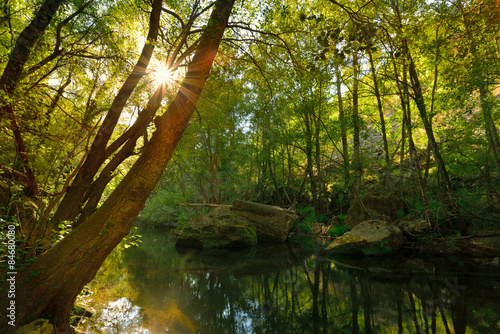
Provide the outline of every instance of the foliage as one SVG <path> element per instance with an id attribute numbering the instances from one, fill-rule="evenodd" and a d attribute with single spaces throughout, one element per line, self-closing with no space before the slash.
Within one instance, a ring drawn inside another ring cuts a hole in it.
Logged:
<path id="1" fill-rule="evenodd" d="M 349 227 L 345 225 L 334 224 L 336 225 L 332 225 L 328 231 L 327 235 L 333 237 L 337 237 L 341 236 L 347 232 L 348 230 L 349 232 Z"/>
<path id="2" fill-rule="evenodd" d="M 404 2 L 385 1 L 357 2 L 316 0 L 308 2 L 292 1 L 258 3 L 254 1 L 237 2 L 213 67 L 189 124 L 166 169 L 161 180 L 136 222 L 145 227 L 173 227 L 202 212 L 182 207 L 178 203 L 230 204 L 235 198 L 256 201 L 300 211 L 303 220 L 293 228 L 308 234 L 312 224 L 336 215 L 343 220 L 352 199 L 372 191 L 394 193 L 411 204 L 407 212 L 399 212 L 398 219 L 413 214 L 433 216 L 439 228 L 448 228 L 455 218 L 476 228 L 500 223 L 500 142 L 498 135 L 500 80 L 499 26 L 495 1 Z M 2 213 L 2 224 L 16 223 L 22 256 L 32 260 L 72 233 L 102 207 L 127 176 L 149 183 L 153 182 L 140 172 L 128 173 L 145 152 L 159 123 L 176 95 L 203 34 L 214 27 L 208 19 L 212 1 L 163 1 L 156 37 L 147 40 L 154 1 L 71 1 L 64 2 L 26 55 L 26 62 L 18 68 L 14 88 L 0 86 L 0 178 L 9 182 L 12 194 Z M 21 33 L 28 25 L 41 5 L 36 1 L 4 0 L 0 29 L 0 72 L 9 73 L 7 65 Z M 11 213 L 13 207 L 30 200 L 29 179 L 32 174 L 40 190 L 36 220 Z M 164 64 L 170 65 L 171 75 L 159 85 L 155 78 Z M 155 89 L 168 83 L 161 103 L 155 104 Z M 134 86 L 129 96 L 119 95 L 123 87 Z M 113 98 L 124 103 L 123 108 L 113 109 Z M 61 214 L 69 206 L 74 209 L 67 218 Z M 82 198 L 71 202 L 72 190 Z M 340 224 L 329 233 L 342 234 Z M 101 142 L 103 133 L 111 135 L 106 143 Z M 109 124 L 110 115 L 118 115 L 115 123 Z M 101 145 L 100 154 L 88 154 Z M 102 159 L 91 168 L 83 165 Z M 33 232 L 40 226 L 47 226 L 47 230 Z M 94 175 L 81 176 L 94 168 Z M 139 74 L 136 66 L 146 66 Z"/>

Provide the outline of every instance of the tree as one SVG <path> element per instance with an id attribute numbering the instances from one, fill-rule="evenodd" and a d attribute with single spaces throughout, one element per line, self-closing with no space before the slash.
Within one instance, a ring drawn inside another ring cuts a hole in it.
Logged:
<path id="1" fill-rule="evenodd" d="M 434 132 L 431 121 L 428 115 L 424 99 L 423 92 L 419 77 L 417 73 L 416 66 L 409 48 L 407 39 L 403 34 L 401 49 L 408 62 L 408 70 L 411 83 L 411 87 L 413 91 L 413 98 L 416 104 L 428 139 L 429 145 L 431 149 L 440 174 L 442 179 L 443 189 L 443 193 L 442 198 L 447 208 L 449 217 L 457 221 L 459 230 L 463 234 L 467 234 L 467 228 L 464 223 L 451 184 L 447 169 L 434 135 Z M 398 17 L 400 33 L 402 33 L 401 29 L 403 25 L 399 11 L 399 7 L 393 3 L 393 7 Z"/>
<path id="2" fill-rule="evenodd" d="M 208 76 L 233 6 L 233 0 L 217 0 L 214 5 L 207 27 L 203 33 L 192 60 L 188 66 L 186 78 L 180 87 L 178 92 L 164 114 L 155 118 L 156 131 L 145 146 L 142 153 L 122 181 L 99 209 L 98 209 L 79 226 L 60 242 L 43 254 L 17 278 L 19 291 L 16 324 L 24 323 L 42 316 L 49 317 L 59 332 L 69 332 L 68 321 L 75 298 L 85 284 L 91 280 L 106 257 L 128 233 L 135 218 L 142 208 L 148 196 L 161 176 L 190 119 Z M 2 328 L 14 329 L 5 324 L 5 317 L 2 324 Z"/>
<path id="3" fill-rule="evenodd" d="M 10 100 L 11 99 L 22 76 L 25 65 L 35 44 L 47 28 L 63 0 L 46 0 L 42 5 L 29 25 L 22 31 L 17 40 L 4 71 L 0 79 L 0 120 L 5 117 L 9 119 L 15 139 L 16 149 L 17 153 L 21 159 L 27 178 L 27 183 L 25 189 L 25 193 L 30 196 L 39 194 L 38 185 L 33 171 L 30 165 L 30 161 L 27 153 L 25 145 L 14 109 Z"/>

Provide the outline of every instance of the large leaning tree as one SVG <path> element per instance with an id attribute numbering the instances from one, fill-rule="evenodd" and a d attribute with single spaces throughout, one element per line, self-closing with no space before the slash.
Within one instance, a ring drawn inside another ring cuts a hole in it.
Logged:
<path id="1" fill-rule="evenodd" d="M 59 333 L 69 332 L 69 318 L 72 307 L 79 292 L 92 279 L 107 256 L 129 232 L 132 225 L 161 176 L 190 119 L 207 79 L 233 8 L 234 0 L 217 0 L 212 3 L 193 2 L 191 12 L 186 20 L 162 5 L 162 0 L 153 0 L 151 4 L 148 35 L 139 59 L 119 90 L 101 123 L 90 147 L 77 167 L 70 175 L 63 191 L 52 198 L 43 216 L 30 228 L 31 242 L 45 251 L 35 261 L 16 276 L 16 327 L 7 324 L 8 318 L 2 317 L 0 328 L 7 333 L 14 332 L 17 326 L 41 317 L 50 319 Z M 45 0 L 31 22 L 19 36 L 0 81 L 2 93 L 0 103 L 2 120 L 9 120 L 16 146 L 16 152 L 24 169 L 24 191 L 27 196 L 35 196 L 40 192 L 22 136 L 23 132 L 16 116 L 15 99 L 8 98 L 16 91 L 16 86 L 26 73 L 26 65 L 33 49 L 51 23 L 53 17 L 64 0 Z M 185 77 L 163 113 L 162 102 L 166 94 L 167 82 L 161 82 L 139 114 L 134 124 L 116 138 L 112 136 L 123 108 L 145 74 L 160 33 L 162 15 L 170 15 L 179 21 L 180 31 L 167 53 L 166 66 L 172 72 L 184 62 L 188 61 Z M 138 156 L 128 172 L 110 195 L 98 206 L 104 190 L 116 168 L 131 155 Z M 67 236 L 51 247 L 52 235 L 59 221 L 75 221 L 75 227 Z M 76 17 L 94 1 L 86 2 L 71 16 L 57 24 L 56 43 L 60 43 L 60 28 Z M 142 139 L 143 147 L 139 150 L 134 150 L 140 137 L 152 126 L 155 130 L 152 136 Z M 56 45 L 53 60 L 64 54 L 63 49 Z M 205 24 L 201 27 L 195 25 L 197 19 L 203 20 Z"/>

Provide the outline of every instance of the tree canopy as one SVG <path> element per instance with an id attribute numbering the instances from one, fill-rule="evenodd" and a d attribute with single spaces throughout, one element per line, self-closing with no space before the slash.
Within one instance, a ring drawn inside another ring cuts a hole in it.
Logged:
<path id="1" fill-rule="evenodd" d="M 479 224 L 499 224 L 500 142 L 497 129 L 500 110 L 500 10 L 495 1 L 434 1 L 360 0 L 270 1 L 196 0 L 192 1 L 162 0 L 55 0 L 35 1 L 3 0 L 0 6 L 0 181 L 6 195 L 1 197 L 2 231 L 15 224 L 19 292 L 16 325 L 38 317 L 49 317 L 61 332 L 67 329 L 70 306 L 83 286 L 92 279 L 104 259 L 128 232 L 135 220 L 146 225 L 174 225 L 197 213 L 175 206 L 180 203 L 226 204 L 240 198 L 304 211 L 312 210 L 318 222 L 335 216 L 344 217 L 349 205 L 365 193 L 393 193 L 407 201 L 407 210 L 398 214 L 424 217 L 432 228 L 464 234 Z M 34 307 L 27 299 L 43 300 Z"/>

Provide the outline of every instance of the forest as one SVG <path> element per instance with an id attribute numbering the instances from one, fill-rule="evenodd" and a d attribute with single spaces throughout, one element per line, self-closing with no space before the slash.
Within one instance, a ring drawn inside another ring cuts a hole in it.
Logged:
<path id="1" fill-rule="evenodd" d="M 8 334 L 17 326 L 38 318 L 48 318 L 60 332 L 70 332 L 68 321 L 75 298 L 134 225 L 155 228 L 174 227 L 205 211 L 185 204 L 230 204 L 236 199 L 275 205 L 298 212 L 302 219 L 295 228 L 309 234 L 313 222 L 344 221 L 348 208 L 365 196 L 394 196 L 405 202 L 396 219 L 424 218 L 432 233 L 442 236 L 461 236 L 500 228 L 500 142 L 497 128 L 500 112 L 500 5 L 493 0 L 406 1 L 394 0 L 315 0 L 311 1 L 157 0 L 1 0 L 0 23 L 0 201 L 2 252 L 1 295 L 8 294 L 7 277 L 15 277 L 15 298 L 1 301 L 15 304 L 15 319 L 2 318 L 0 327 Z M 15 248 L 7 241 L 15 230 Z"/>

